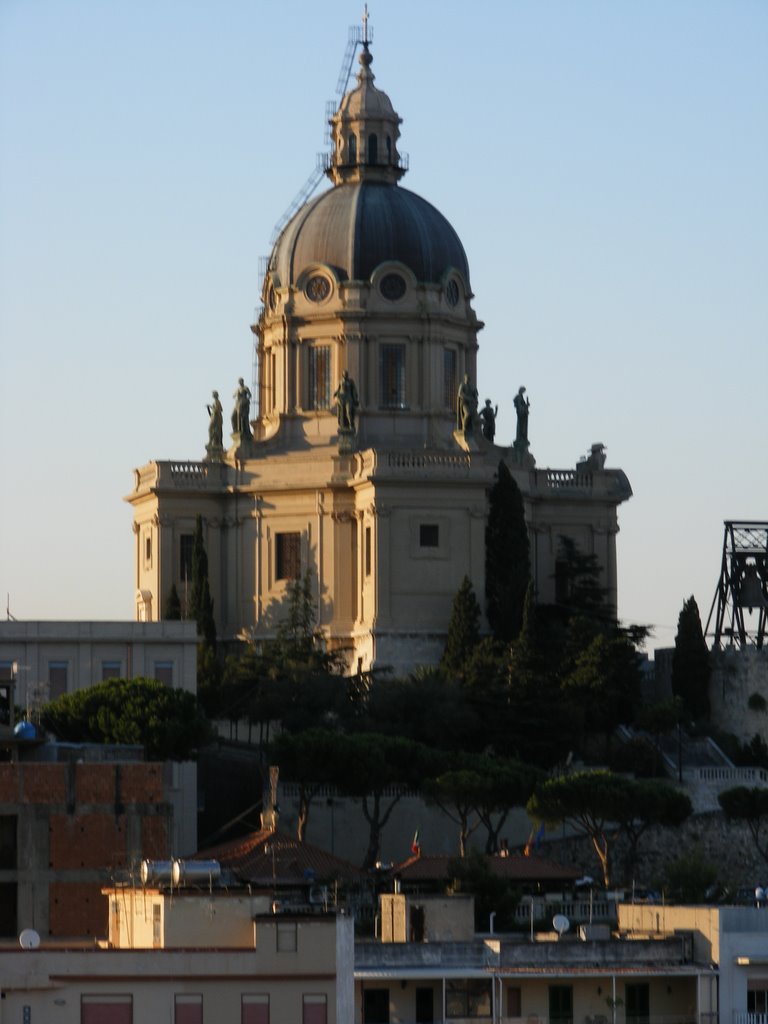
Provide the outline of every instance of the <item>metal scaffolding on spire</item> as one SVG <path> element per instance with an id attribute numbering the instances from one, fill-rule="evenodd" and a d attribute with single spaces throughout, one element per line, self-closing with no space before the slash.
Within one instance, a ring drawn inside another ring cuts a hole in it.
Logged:
<path id="1" fill-rule="evenodd" d="M 768 624 L 768 522 L 744 521 L 725 521 L 723 546 L 720 577 L 707 621 L 705 635 L 713 637 L 713 646 L 717 648 L 732 646 L 761 648 L 765 641 Z"/>

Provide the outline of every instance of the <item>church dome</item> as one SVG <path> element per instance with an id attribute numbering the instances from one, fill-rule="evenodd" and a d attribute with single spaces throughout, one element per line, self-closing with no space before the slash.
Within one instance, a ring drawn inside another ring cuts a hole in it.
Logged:
<path id="1" fill-rule="evenodd" d="M 273 250 L 269 265 L 271 280 L 283 288 L 295 287 L 305 269 L 322 264 L 330 267 L 341 281 L 367 281 L 379 265 L 397 261 L 408 267 L 420 284 L 442 284 L 448 271 L 458 271 L 469 289 L 468 263 L 460 239 L 446 218 L 426 200 L 396 184 L 407 170 L 407 159 L 397 151 L 401 120 L 386 93 L 375 86 L 370 49 L 366 40 L 360 55 L 356 87 L 347 93 L 330 121 L 333 151 L 327 158 L 326 174 L 336 186 L 303 206 L 283 230 Z"/>
<path id="2" fill-rule="evenodd" d="M 458 271 L 469 286 L 469 271 L 465 251 L 457 234 L 446 218 L 431 204 L 416 194 L 392 183 L 363 180 L 338 185 L 310 202 L 297 213 L 283 231 L 274 248 L 270 262 L 270 270 L 283 287 L 295 285 L 304 270 L 310 266 L 320 264 L 328 265 L 342 281 L 367 281 L 380 264 L 391 261 L 400 262 L 410 269 L 418 282 L 439 284 L 449 270 Z"/>

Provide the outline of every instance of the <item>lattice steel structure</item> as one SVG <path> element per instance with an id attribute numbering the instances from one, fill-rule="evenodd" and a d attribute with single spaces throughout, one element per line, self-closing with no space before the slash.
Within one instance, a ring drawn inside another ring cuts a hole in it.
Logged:
<path id="1" fill-rule="evenodd" d="M 735 646 L 751 646 L 762 647 L 765 640 L 768 623 L 768 522 L 738 521 L 725 521 L 721 572 L 704 633 L 713 636 L 714 647 Z"/>

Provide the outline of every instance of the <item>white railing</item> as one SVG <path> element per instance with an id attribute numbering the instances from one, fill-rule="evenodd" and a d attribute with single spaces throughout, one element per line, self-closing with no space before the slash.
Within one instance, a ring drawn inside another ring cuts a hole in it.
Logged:
<path id="1" fill-rule="evenodd" d="M 546 486 L 552 488 L 591 488 L 593 482 L 591 473 L 585 473 L 574 470 L 559 470 L 549 469 L 543 471 Z"/>
<path id="2" fill-rule="evenodd" d="M 467 470 L 470 466 L 470 460 L 468 456 L 445 453 L 425 453 L 409 451 L 402 452 L 388 452 L 386 456 L 388 468 L 419 470 L 433 468 L 456 470 Z"/>
<path id="3" fill-rule="evenodd" d="M 750 783 L 768 786 L 768 770 L 757 767 L 742 767 L 714 766 L 712 767 L 700 767 L 686 770 L 685 774 L 689 773 L 695 778 L 702 782 L 711 783 L 729 783 L 733 785 Z"/>

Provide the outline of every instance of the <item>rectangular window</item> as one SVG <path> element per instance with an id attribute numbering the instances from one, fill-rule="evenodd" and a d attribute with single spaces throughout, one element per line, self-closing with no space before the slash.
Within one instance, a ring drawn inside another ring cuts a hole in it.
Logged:
<path id="1" fill-rule="evenodd" d="M 296 922 L 287 921 L 283 922 L 278 921 L 276 925 L 276 948 L 277 952 L 297 952 L 297 926 Z"/>
<path id="2" fill-rule="evenodd" d="M 389 1024 L 390 1016 L 389 989 L 385 988 L 366 988 L 363 993 L 363 1021 L 367 1024 Z"/>
<path id="3" fill-rule="evenodd" d="M 150 535 L 145 535 L 145 549 L 144 551 L 145 563 L 147 567 L 151 566 L 152 558 L 152 539 Z"/>
<path id="4" fill-rule="evenodd" d="M 457 370 L 457 351 L 446 347 L 443 351 L 443 404 L 445 408 L 453 410 L 456 405 L 458 389 Z"/>
<path id="5" fill-rule="evenodd" d="M 203 998 L 201 994 L 176 994 L 174 997 L 174 1024 L 203 1024 Z"/>
<path id="6" fill-rule="evenodd" d="M 401 344 L 382 344 L 380 348 L 380 363 L 379 367 L 380 387 L 380 404 L 382 408 L 401 409 L 406 408 L 405 371 L 405 346 Z"/>
<path id="7" fill-rule="evenodd" d="M 241 1024 L 270 1024 L 270 1003 L 268 994 L 243 994 L 241 998 Z"/>
<path id="8" fill-rule="evenodd" d="M 0 661 L 0 724 L 10 724 L 12 703 L 14 698 L 13 691 L 11 683 L 15 681 L 17 667 L 13 661 Z"/>
<path id="9" fill-rule="evenodd" d="M 520 1017 L 522 1013 L 521 987 L 511 986 L 507 990 L 507 1006 L 506 1013 L 508 1017 Z"/>
<path id="10" fill-rule="evenodd" d="M 436 524 L 420 524 L 420 529 L 419 534 L 421 547 L 435 548 L 439 548 L 439 526 Z"/>
<path id="11" fill-rule="evenodd" d="M 161 912 L 162 914 L 161 906 L 158 902 L 152 905 L 152 922 L 153 948 L 160 948 L 162 943 Z"/>
<path id="12" fill-rule="evenodd" d="M 747 979 L 747 1012 L 751 1014 L 768 1014 L 768 982 L 762 979 Z"/>
<path id="13" fill-rule="evenodd" d="M 49 683 L 49 699 L 54 700 L 66 693 L 68 684 L 68 661 L 51 661 L 49 664 L 48 679 Z"/>
<path id="14" fill-rule="evenodd" d="M 364 552 L 365 570 L 365 575 L 370 577 L 372 562 L 372 534 L 371 527 L 368 525 L 365 529 Z"/>
<path id="15" fill-rule="evenodd" d="M 18 866 L 17 857 L 17 815 L 0 815 L 0 870 L 16 870 Z"/>
<path id="16" fill-rule="evenodd" d="M 445 997 L 446 1001 L 446 1018 L 479 1018 L 491 1016 L 491 979 L 457 979 L 446 981 Z"/>
<path id="17" fill-rule="evenodd" d="M 115 899 L 110 902 L 111 919 L 110 926 L 110 941 L 113 948 L 120 948 L 121 938 L 121 922 L 120 905 L 119 900 Z"/>
<path id="18" fill-rule="evenodd" d="M 313 995 L 305 994 L 303 997 L 303 1009 L 302 1024 L 327 1024 L 327 995 Z"/>
<path id="19" fill-rule="evenodd" d="M 550 1024 L 573 1024 L 573 991 L 571 986 L 559 985 L 551 985 L 549 989 L 549 1018 Z"/>
<path id="20" fill-rule="evenodd" d="M 275 559 L 276 569 L 275 576 L 276 580 L 285 579 L 295 579 L 301 576 L 301 536 L 299 532 L 290 533 L 277 533 L 275 540 Z"/>
<path id="21" fill-rule="evenodd" d="M 0 887 L 0 936 L 7 938 L 11 937 L 15 939 L 18 937 L 17 904 L 18 900 L 17 882 L 1 882 Z"/>
<path id="22" fill-rule="evenodd" d="M 182 582 L 191 582 L 192 572 L 192 555 L 194 543 L 194 534 L 183 534 L 180 536 L 179 557 L 179 577 Z"/>
<path id="23" fill-rule="evenodd" d="M 122 663 L 119 661 L 110 661 L 106 660 L 101 663 L 101 681 L 117 678 L 121 678 L 122 672 Z"/>
<path id="24" fill-rule="evenodd" d="M 649 985 L 645 983 L 630 983 L 625 985 L 625 1019 L 628 1024 L 648 1024 L 649 1018 Z"/>
<path id="25" fill-rule="evenodd" d="M 81 1024 L 132 1024 L 133 1015 L 132 1010 L 132 995 L 111 995 L 102 994 L 98 995 L 81 995 Z"/>
<path id="26" fill-rule="evenodd" d="M 331 346 L 316 346 L 309 349 L 309 408 L 317 410 L 329 409 L 331 401 Z"/>
<path id="27" fill-rule="evenodd" d="M 434 994 L 432 988 L 424 987 L 417 987 L 415 992 L 416 1024 L 434 1024 Z"/>
<path id="28" fill-rule="evenodd" d="M 154 678 L 167 686 L 172 687 L 174 682 L 173 675 L 173 670 L 174 666 L 172 661 L 156 661 L 154 664 Z"/>

